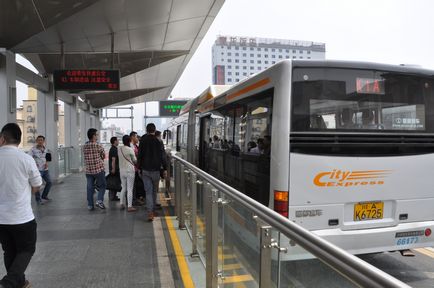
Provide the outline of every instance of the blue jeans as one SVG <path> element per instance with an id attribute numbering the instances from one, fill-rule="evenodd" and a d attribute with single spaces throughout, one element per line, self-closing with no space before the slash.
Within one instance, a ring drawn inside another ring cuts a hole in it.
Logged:
<path id="1" fill-rule="evenodd" d="M 52 184 L 48 170 L 43 170 L 45 171 L 39 171 L 43 180 L 45 181 L 45 187 L 42 193 L 42 199 L 47 198 L 49 192 L 51 188 Z M 35 197 L 36 201 L 40 201 L 41 199 L 41 195 L 39 191 L 35 193 Z"/>
<path id="2" fill-rule="evenodd" d="M 106 184 L 105 173 L 104 171 L 99 172 L 101 173 L 95 174 L 86 174 L 87 184 L 87 196 L 88 206 L 94 206 L 94 203 L 93 194 L 95 190 L 95 180 L 96 182 L 96 186 L 98 190 L 97 198 L 97 202 L 103 202 L 106 188 Z"/>
<path id="3" fill-rule="evenodd" d="M 154 211 L 156 200 L 156 190 L 158 189 L 154 189 L 155 182 L 158 186 L 158 182 L 160 178 L 160 171 L 142 171 L 142 178 L 146 195 L 146 204 L 147 212 L 149 213 Z"/>

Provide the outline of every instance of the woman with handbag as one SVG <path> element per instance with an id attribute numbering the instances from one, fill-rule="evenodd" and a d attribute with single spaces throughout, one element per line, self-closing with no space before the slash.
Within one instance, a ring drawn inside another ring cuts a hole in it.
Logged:
<path id="1" fill-rule="evenodd" d="M 135 163 L 137 162 L 136 157 L 134 151 L 130 146 L 131 139 L 129 135 L 124 135 L 122 139 L 123 145 L 118 148 L 120 175 L 121 179 L 122 187 L 120 198 L 120 205 L 121 209 L 125 209 L 125 193 L 127 190 L 127 212 L 133 212 L 138 210 L 132 206 L 133 190 L 135 174 Z"/>

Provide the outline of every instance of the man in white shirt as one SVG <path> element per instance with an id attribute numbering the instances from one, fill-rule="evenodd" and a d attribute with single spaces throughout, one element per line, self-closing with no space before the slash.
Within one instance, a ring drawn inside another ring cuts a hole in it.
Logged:
<path id="1" fill-rule="evenodd" d="M 18 125 L 14 123 L 8 123 L 2 129 L 0 133 L 0 241 L 4 254 L 4 262 L 7 273 L 0 281 L 0 288 L 30 287 L 29 282 L 25 278 L 24 273 L 35 251 L 36 241 L 36 224 L 31 205 L 31 193 L 36 193 L 43 182 L 39 171 L 33 158 L 22 151 L 18 149 L 22 133 Z"/>

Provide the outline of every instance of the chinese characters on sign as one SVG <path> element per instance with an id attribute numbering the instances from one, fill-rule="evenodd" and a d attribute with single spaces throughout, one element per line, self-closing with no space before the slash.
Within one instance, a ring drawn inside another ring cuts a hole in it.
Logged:
<path id="1" fill-rule="evenodd" d="M 179 101 L 173 100 L 175 101 L 160 101 L 159 106 L 160 104 L 160 111 L 159 116 L 178 116 L 182 108 L 186 103 L 187 101 Z"/>
<path id="2" fill-rule="evenodd" d="M 65 91 L 79 90 L 96 91 L 94 90 L 103 91 L 117 91 L 120 89 L 119 84 L 119 70 L 81 70 L 71 69 L 69 70 L 56 70 L 53 74 L 55 90 L 67 90 Z"/>
<path id="3" fill-rule="evenodd" d="M 357 93 L 362 94 L 385 94 L 384 84 L 384 80 L 376 79 L 361 78 L 357 78 L 356 81 L 356 89 Z"/>

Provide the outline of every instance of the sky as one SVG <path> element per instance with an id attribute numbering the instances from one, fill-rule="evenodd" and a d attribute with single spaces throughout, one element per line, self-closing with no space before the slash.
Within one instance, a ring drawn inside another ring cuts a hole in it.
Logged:
<path id="1" fill-rule="evenodd" d="M 250 37 L 273 38 L 322 42 L 326 44 L 326 59 L 353 60 L 376 62 L 388 64 L 411 64 L 434 69 L 434 23 L 433 19 L 434 1 L 429 0 L 286 0 L 226 0 L 215 20 L 184 71 L 172 92 L 173 98 L 187 98 L 193 95 L 198 95 L 212 83 L 211 48 L 218 34 Z M 134 129 L 143 126 L 144 104 L 134 105 L 135 109 Z M 105 120 L 107 124 L 116 123 L 126 129 L 130 127 L 130 120 Z M 146 111 L 151 114 L 155 108 L 151 108 Z"/>

